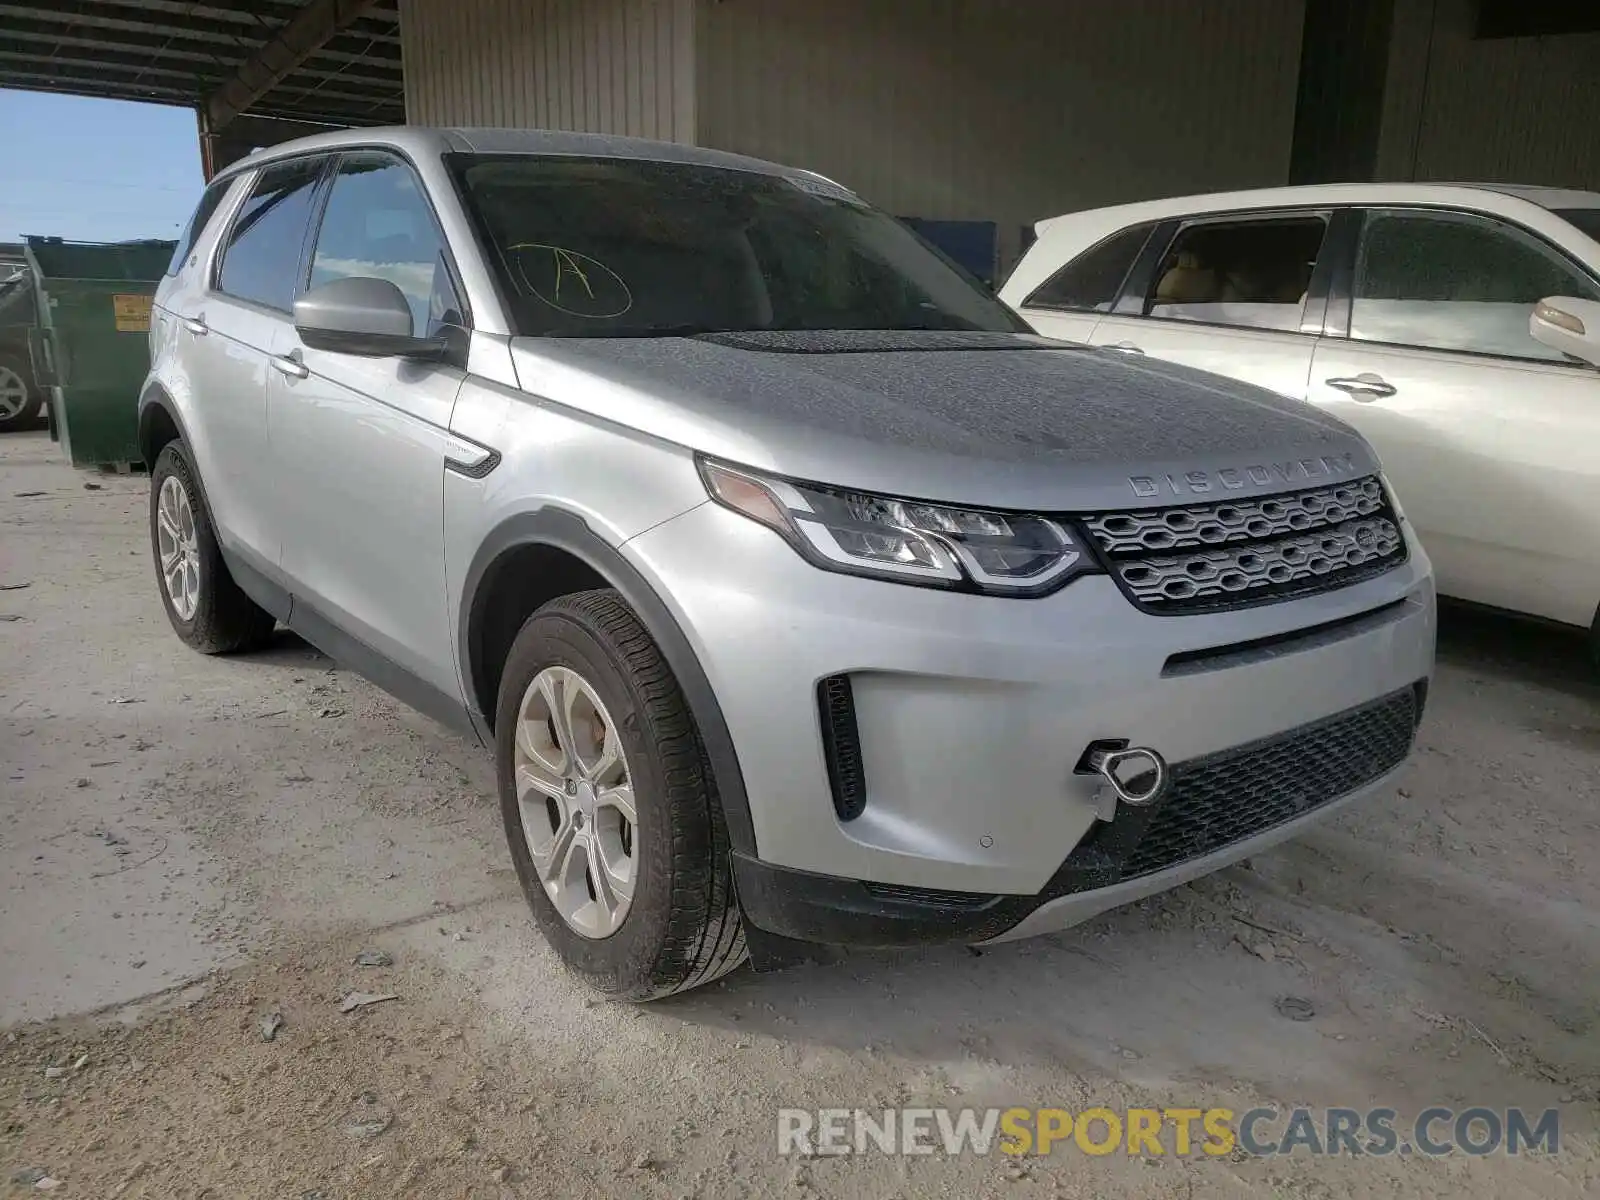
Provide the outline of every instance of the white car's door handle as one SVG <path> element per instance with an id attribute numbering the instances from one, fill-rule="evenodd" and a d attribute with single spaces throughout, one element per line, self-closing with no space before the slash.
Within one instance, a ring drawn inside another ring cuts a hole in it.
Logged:
<path id="1" fill-rule="evenodd" d="M 1108 349 L 1122 353 L 1129 354 L 1142 355 L 1145 353 L 1141 347 L 1130 342 L 1124 341 L 1108 345 Z"/>
<path id="2" fill-rule="evenodd" d="M 1377 398 L 1394 396 L 1397 390 L 1380 376 L 1370 372 L 1366 372 L 1352 377 L 1334 377 L 1324 380 L 1328 386 L 1346 392 L 1358 401 L 1369 402 Z"/>
<path id="3" fill-rule="evenodd" d="M 203 318 L 190 318 L 186 317 L 181 319 L 182 326 L 191 334 L 197 336 L 203 336 L 210 332 Z"/>
<path id="4" fill-rule="evenodd" d="M 310 372 L 303 363 L 293 356 L 285 355 L 283 356 L 274 356 L 269 359 L 271 366 L 285 376 L 293 378 L 306 378 Z"/>

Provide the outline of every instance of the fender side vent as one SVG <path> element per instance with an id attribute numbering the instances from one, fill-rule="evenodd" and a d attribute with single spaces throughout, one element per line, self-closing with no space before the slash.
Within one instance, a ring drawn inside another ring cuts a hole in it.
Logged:
<path id="1" fill-rule="evenodd" d="M 848 821 L 860 816 L 866 806 L 866 781 L 851 682 L 848 675 L 834 675 L 822 679 L 818 685 L 818 705 L 823 746 L 835 810 L 841 820 Z"/>

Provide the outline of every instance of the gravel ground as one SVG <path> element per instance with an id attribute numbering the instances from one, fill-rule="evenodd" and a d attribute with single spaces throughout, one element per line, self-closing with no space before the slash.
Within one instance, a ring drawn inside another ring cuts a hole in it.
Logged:
<path id="1" fill-rule="evenodd" d="M 144 479 L 72 472 L 42 434 L 0 438 L 0 680 L 0 1196 L 34 1192 L 40 1172 L 64 1196 L 189 1198 L 899 1196 L 1587 1196 L 1600 1184 L 1600 692 L 1574 641 L 1507 623 L 1449 613 L 1422 746 L 1398 791 L 1273 854 L 1063 934 L 985 950 L 871 954 L 759 977 L 744 969 L 715 987 L 642 1009 L 598 1002 L 563 974 L 527 918 L 501 843 L 488 755 L 404 709 L 289 635 L 249 658 L 207 659 L 185 650 L 166 626 L 147 557 Z M 782 1158 L 775 1152 L 777 1107 L 926 1105 L 1391 1106 L 1408 1115 L 1430 1105 L 1561 1108 L 1560 1153 L 1486 1158 L 1089 1157 L 1068 1148 L 1048 1158 Z M 354 990 L 397 998 L 342 1014 L 339 1001 Z M 1310 1021 L 1279 1014 L 1286 995 L 1310 1001 Z M 356 966 L 361 952 L 382 952 L 389 965 Z"/>

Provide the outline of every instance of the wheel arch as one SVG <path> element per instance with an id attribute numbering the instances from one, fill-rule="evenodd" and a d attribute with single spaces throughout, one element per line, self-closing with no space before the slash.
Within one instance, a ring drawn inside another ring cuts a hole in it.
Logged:
<path id="1" fill-rule="evenodd" d="M 137 425 L 137 442 L 146 467 L 152 467 L 162 448 L 171 441 L 180 440 L 191 446 L 176 404 L 163 386 L 158 383 L 150 383 L 139 398 Z"/>
<path id="2" fill-rule="evenodd" d="M 682 689 L 712 766 L 732 849 L 754 856 L 755 838 L 748 797 L 730 732 L 706 673 L 681 627 L 649 582 L 619 551 L 594 532 L 581 516 L 563 509 L 548 508 L 507 518 L 488 535 L 475 553 L 463 584 L 457 643 L 473 720 L 485 730 L 492 730 L 501 668 L 510 643 L 528 616 L 545 602 L 572 592 L 605 587 L 617 590 L 651 635 Z"/>

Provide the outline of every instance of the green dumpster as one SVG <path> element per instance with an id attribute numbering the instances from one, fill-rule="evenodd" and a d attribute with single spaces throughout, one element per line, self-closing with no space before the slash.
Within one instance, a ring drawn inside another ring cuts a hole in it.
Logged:
<path id="1" fill-rule="evenodd" d="M 48 390 L 50 435 L 60 442 L 71 464 L 78 467 L 139 462 L 141 458 L 137 440 L 137 397 L 149 365 L 150 302 L 177 243 L 157 240 L 114 243 L 70 242 L 59 238 L 25 237 L 24 254 L 33 277 L 39 317 L 29 350 L 35 379 Z"/>

